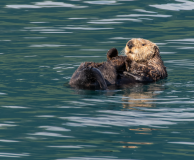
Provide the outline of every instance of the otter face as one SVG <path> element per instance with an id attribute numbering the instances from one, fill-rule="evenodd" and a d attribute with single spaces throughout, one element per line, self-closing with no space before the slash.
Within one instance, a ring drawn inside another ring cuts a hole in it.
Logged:
<path id="1" fill-rule="evenodd" d="M 139 38 L 135 39 L 136 38 L 129 40 L 126 45 L 125 49 L 125 53 L 127 57 L 133 61 L 139 62 L 146 61 L 147 61 L 153 57 L 156 52 L 159 52 L 159 50 L 156 44 L 152 43 L 151 41 Z"/>

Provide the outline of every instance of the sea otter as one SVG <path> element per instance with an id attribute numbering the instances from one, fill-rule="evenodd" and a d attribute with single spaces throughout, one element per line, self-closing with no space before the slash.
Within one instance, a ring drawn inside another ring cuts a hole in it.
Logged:
<path id="1" fill-rule="evenodd" d="M 95 88 L 107 89 L 107 85 L 122 85 L 131 83 L 135 83 L 139 82 L 144 83 L 156 81 L 167 77 L 167 72 L 162 60 L 159 54 L 159 49 L 156 44 L 153 43 L 148 40 L 142 39 L 132 39 L 128 41 L 125 48 L 125 52 L 126 56 L 118 56 L 118 52 L 116 48 L 110 49 L 107 53 L 107 62 L 98 63 L 92 62 L 88 62 L 82 63 L 74 73 L 71 78 L 69 84 L 74 87 L 83 88 Z"/>
<path id="2" fill-rule="evenodd" d="M 125 50 L 125 54 L 130 61 L 129 67 L 127 67 L 127 72 L 124 71 L 124 75 L 135 76 L 133 77 L 138 79 L 139 75 L 142 80 L 142 76 L 143 77 L 148 80 L 153 81 L 157 81 L 157 80 L 166 78 L 168 75 L 165 67 L 161 58 L 158 46 L 154 43 L 148 40 L 140 38 L 135 38 L 128 41 L 124 50 Z"/>

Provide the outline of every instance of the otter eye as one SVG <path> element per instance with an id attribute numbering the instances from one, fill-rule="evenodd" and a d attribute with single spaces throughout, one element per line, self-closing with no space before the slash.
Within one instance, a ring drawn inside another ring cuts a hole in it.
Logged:
<path id="1" fill-rule="evenodd" d="M 145 46 L 145 44 L 142 44 L 142 46 Z"/>

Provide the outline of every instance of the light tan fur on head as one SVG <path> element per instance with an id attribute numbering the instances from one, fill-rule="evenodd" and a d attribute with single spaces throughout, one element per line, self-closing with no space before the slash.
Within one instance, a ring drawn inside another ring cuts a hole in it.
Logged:
<path id="1" fill-rule="evenodd" d="M 135 38 L 128 41 L 125 48 L 125 53 L 128 59 L 132 61 L 130 71 L 131 73 L 138 74 L 142 73 L 148 76 L 155 81 L 164 78 L 168 76 L 167 72 L 160 55 L 158 46 L 154 43 L 148 40 L 143 39 L 139 38 L 135 39 Z"/>
<path id="2" fill-rule="evenodd" d="M 125 49 L 125 53 L 127 57 L 133 61 L 139 62 L 143 62 L 148 61 L 148 60 L 153 58 L 156 52 L 159 52 L 159 49 L 156 44 L 151 42 L 151 41 L 140 38 L 134 38 L 130 40 L 129 40 L 126 45 Z"/>

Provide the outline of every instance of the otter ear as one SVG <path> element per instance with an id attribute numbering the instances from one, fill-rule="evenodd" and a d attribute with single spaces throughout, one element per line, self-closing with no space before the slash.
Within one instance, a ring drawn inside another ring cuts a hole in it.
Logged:
<path id="1" fill-rule="evenodd" d="M 157 54 L 159 54 L 159 48 L 156 44 L 154 47 L 154 52 L 155 56 Z"/>
<path id="2" fill-rule="evenodd" d="M 118 52 L 116 48 L 111 48 L 107 53 L 107 59 L 110 60 L 114 57 L 117 57 L 118 56 Z"/>

